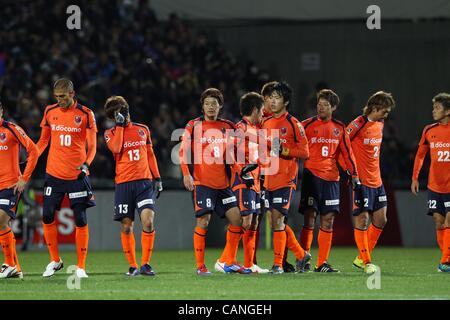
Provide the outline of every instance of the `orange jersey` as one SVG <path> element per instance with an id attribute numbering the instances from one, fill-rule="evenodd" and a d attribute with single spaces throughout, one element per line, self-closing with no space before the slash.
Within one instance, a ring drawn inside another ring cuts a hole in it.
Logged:
<path id="1" fill-rule="evenodd" d="M 234 134 L 234 124 L 230 121 L 218 118 L 216 121 L 206 121 L 203 116 L 188 122 L 183 135 L 180 151 L 180 163 L 183 176 L 192 175 L 194 181 L 194 185 L 200 185 L 209 187 L 215 189 L 224 189 L 230 186 L 230 180 L 227 171 L 227 165 L 230 164 L 236 172 L 240 172 L 241 167 L 236 164 L 234 158 L 234 142 L 231 136 Z"/>
<path id="2" fill-rule="evenodd" d="M 17 183 L 18 179 L 21 175 L 19 164 L 19 150 L 20 146 L 26 149 L 28 154 L 28 161 L 23 176 L 24 181 L 28 181 L 36 165 L 38 158 L 38 151 L 36 146 L 30 138 L 25 133 L 22 128 L 10 122 L 0 120 L 0 164 L 1 162 L 0 171 L 0 190 L 6 189 Z"/>
<path id="3" fill-rule="evenodd" d="M 237 151 L 236 160 L 242 164 L 258 163 L 258 134 L 259 126 L 251 124 L 246 118 L 244 118 L 236 124 L 236 132 L 235 130 L 236 142 L 235 140 Z M 233 191 L 242 188 L 246 187 L 241 180 L 237 178 L 241 174 L 233 169 L 232 171 L 231 184 Z M 254 186 L 250 188 L 259 193 L 260 191 L 260 168 L 258 167 L 250 173 L 253 177 L 254 181 Z"/>
<path id="4" fill-rule="evenodd" d="M 428 189 L 438 193 L 450 193 L 450 123 L 444 124 L 434 123 L 424 128 L 415 159 L 412 180 L 418 180 L 419 174 L 425 157 L 428 152 L 430 152 L 430 160 L 431 158 L 428 180 Z"/>
<path id="5" fill-rule="evenodd" d="M 65 180 L 75 180 L 80 172 L 77 167 L 86 162 L 90 164 L 95 156 L 96 148 L 96 136 L 97 128 L 95 118 L 93 112 L 88 108 L 74 101 L 73 105 L 66 109 L 61 107 L 57 104 L 47 106 L 45 110 L 43 118 L 41 122 L 42 132 L 40 139 L 37 144 L 40 155 L 44 151 L 50 141 L 50 147 L 47 161 L 46 172 L 54 177 Z M 88 151 L 86 149 L 87 145 Z"/>
<path id="6" fill-rule="evenodd" d="M 117 126 L 105 131 L 104 136 L 109 150 L 113 153 L 116 163 L 116 175 L 115 180 L 116 184 L 138 180 L 160 178 L 160 175 L 155 155 L 153 150 L 150 131 L 148 127 L 144 125 L 136 123 L 130 123 L 125 127 Z"/>
<path id="7" fill-rule="evenodd" d="M 298 160 L 307 158 L 309 154 L 308 142 L 302 124 L 293 116 L 287 112 L 278 118 L 272 117 L 265 120 L 262 124 L 263 133 L 263 137 L 270 146 L 274 137 L 279 137 L 280 141 L 282 147 L 289 149 L 289 157 L 274 155 L 271 151 L 270 156 L 270 167 L 275 168 L 274 163 L 278 162 L 278 169 L 275 174 L 265 166 L 264 168 L 265 176 L 264 185 L 267 190 L 271 191 L 287 187 L 296 188 L 298 172 Z"/>
<path id="8" fill-rule="evenodd" d="M 317 117 L 312 117 L 302 122 L 305 129 L 306 135 L 309 142 L 310 156 L 304 163 L 304 167 L 310 170 L 315 176 L 328 181 L 339 181 L 339 170 L 337 164 L 338 156 L 342 155 L 344 159 L 344 170 L 348 170 L 352 176 L 356 176 L 357 173 L 354 156 L 352 152 L 350 141 L 348 136 L 345 131 L 345 126 L 342 122 L 332 119 L 328 121 L 324 121 Z"/>
<path id="9" fill-rule="evenodd" d="M 365 116 L 359 116 L 346 127 L 346 131 L 350 138 L 351 144 L 355 157 L 359 176 L 362 184 L 372 188 L 377 188 L 381 186 L 382 182 L 380 168 L 380 153 L 383 136 L 384 121 L 371 121 Z"/>

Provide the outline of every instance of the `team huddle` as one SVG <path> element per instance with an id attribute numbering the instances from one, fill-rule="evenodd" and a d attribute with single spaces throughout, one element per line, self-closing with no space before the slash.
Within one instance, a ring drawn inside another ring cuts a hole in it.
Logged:
<path id="1" fill-rule="evenodd" d="M 242 95 L 239 106 L 242 119 L 237 124 L 219 117 L 224 101 L 222 93 L 216 88 L 205 89 L 200 98 L 202 115 L 188 122 L 182 137 L 179 155 L 184 187 L 191 192 L 195 214 L 194 249 L 198 275 L 212 275 L 205 264 L 205 240 L 212 213 L 228 220 L 225 249 L 214 265 L 217 272 L 249 274 L 254 273 L 280 274 L 284 272 L 340 272 L 328 260 L 332 244 L 334 217 L 340 213 L 340 170 L 346 173 L 353 190 L 353 205 L 354 237 L 359 253 L 352 264 L 370 275 L 379 269 L 372 261 L 371 255 L 387 221 L 387 200 L 380 173 L 380 157 L 384 121 L 396 105 L 391 93 L 378 91 L 369 98 L 361 115 L 346 125 L 332 117 L 339 104 L 339 96 L 328 88 L 317 93 L 317 115 L 301 122 L 288 112 L 293 92 L 288 83 L 273 81 L 264 85 L 260 94 L 253 92 Z M 19 126 L 3 119 L 3 107 L 0 103 L 0 240 L 4 256 L 0 278 L 23 277 L 10 224 L 15 215 L 20 196 L 31 176 L 39 157 L 49 145 L 43 196 L 43 230 L 51 261 L 43 271 L 43 277 L 50 277 L 63 268 L 63 261 L 59 254 L 55 213 L 60 209 L 63 198 L 67 194 L 76 224 L 77 277 L 86 279 L 86 260 L 88 249 L 89 233 L 86 210 L 96 204 L 89 177 L 89 167 L 96 155 L 97 130 L 94 112 L 76 101 L 73 83 L 67 79 L 58 79 L 53 86 L 57 103 L 46 107 L 41 123 L 42 133 L 36 145 Z M 156 275 L 150 264 L 155 236 L 154 221 L 156 201 L 163 187 L 149 127 L 131 121 L 129 104 L 122 96 L 112 96 L 105 101 L 104 109 L 107 117 L 115 122 L 115 126 L 104 133 L 105 140 L 116 161 L 114 219 L 120 222 L 122 248 L 129 265 L 127 276 Z M 435 219 L 437 240 L 442 254 L 438 270 L 450 273 L 450 94 L 442 93 L 433 98 L 433 119 L 437 122 L 424 128 L 415 160 L 411 190 L 416 195 L 419 189 L 418 177 L 426 155 L 430 154 L 430 168 L 428 180 L 428 213 Z M 273 237 L 273 265 L 269 270 L 258 266 L 256 257 L 262 216 L 268 214 Z M 301 197 L 298 212 L 305 216 L 299 240 L 287 222 L 291 203 L 297 184 L 301 185 Z M 136 209 L 142 222 L 141 242 L 142 251 L 141 264 L 137 263 L 133 227 Z M 317 218 L 319 222 L 317 262 L 313 268 L 310 250 Z M 29 155 L 23 174 L 19 167 L 19 147 L 24 147 Z M 239 264 L 236 257 L 242 239 L 245 263 Z M 286 261 L 288 249 L 296 256 L 295 267 Z M 303 171 L 299 172 L 299 160 L 303 160 Z"/>

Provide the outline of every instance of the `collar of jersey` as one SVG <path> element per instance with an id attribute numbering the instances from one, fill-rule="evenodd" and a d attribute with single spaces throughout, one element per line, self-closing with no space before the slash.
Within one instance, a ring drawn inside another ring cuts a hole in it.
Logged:
<path id="1" fill-rule="evenodd" d="M 72 105 L 67 108 L 68 109 L 61 107 L 58 103 L 58 107 L 60 107 L 62 109 L 71 110 L 69 109 L 74 109 L 77 105 L 78 104 L 77 100 L 74 99 L 74 101 Z"/>

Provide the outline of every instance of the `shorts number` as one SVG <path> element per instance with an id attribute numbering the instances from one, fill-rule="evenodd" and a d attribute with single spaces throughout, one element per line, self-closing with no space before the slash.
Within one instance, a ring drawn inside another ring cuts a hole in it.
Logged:
<path id="1" fill-rule="evenodd" d="M 328 146 L 323 146 L 322 149 L 322 155 L 323 157 L 327 157 L 329 155 L 329 151 Z"/>
<path id="2" fill-rule="evenodd" d="M 368 207 L 369 198 L 368 200 L 368 198 L 364 198 L 364 207 Z"/>
<path id="3" fill-rule="evenodd" d="M 210 197 L 209 199 L 208 197 L 206 200 L 206 205 L 207 207 L 211 207 L 212 206 L 211 201 Z"/>
<path id="4" fill-rule="evenodd" d="M 378 146 L 374 146 L 373 150 L 374 152 L 374 158 L 377 158 L 379 155 L 379 148 Z"/>
<path id="5" fill-rule="evenodd" d="M 52 188 L 50 187 L 46 187 L 45 190 L 45 194 L 46 196 L 50 196 L 52 192 Z"/>
<path id="6" fill-rule="evenodd" d="M 428 200 L 429 209 L 436 209 L 436 204 L 437 204 L 436 200 Z"/>
<path id="7" fill-rule="evenodd" d="M 128 213 L 128 205 L 124 204 L 125 205 L 121 204 L 119 206 L 119 212 L 120 214 L 124 214 Z"/>
<path id="8" fill-rule="evenodd" d="M 256 203 L 253 199 L 251 202 L 251 206 L 252 210 L 256 209 Z"/>
<path id="9" fill-rule="evenodd" d="M 129 150 L 128 153 L 130 161 L 136 161 L 140 160 L 140 153 L 138 149 L 136 150 Z"/>
<path id="10" fill-rule="evenodd" d="M 438 162 L 450 162 L 450 151 L 438 151 Z"/>
<path id="11" fill-rule="evenodd" d="M 61 146 L 71 146 L 71 135 L 62 135 L 58 136 L 60 137 L 60 142 Z"/>

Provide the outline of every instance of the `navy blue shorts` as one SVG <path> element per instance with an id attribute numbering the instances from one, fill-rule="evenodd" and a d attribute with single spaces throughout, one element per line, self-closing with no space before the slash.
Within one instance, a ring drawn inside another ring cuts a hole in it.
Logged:
<path id="1" fill-rule="evenodd" d="M 21 194 L 17 191 L 15 195 L 13 189 L 2 189 L 4 190 L 0 190 L 0 209 L 6 212 L 11 219 L 15 219 L 16 217 L 16 212 L 17 206 L 19 202 L 20 196 Z"/>
<path id="2" fill-rule="evenodd" d="M 143 210 L 147 208 L 155 212 L 155 206 L 156 194 L 153 182 L 147 179 L 145 180 L 139 180 L 122 183 L 116 185 L 115 194 L 114 217 L 114 221 L 120 221 L 124 218 L 129 218 L 134 222 L 135 210 L 140 214 Z"/>
<path id="3" fill-rule="evenodd" d="M 241 188 L 234 191 L 236 197 L 240 212 L 242 216 L 246 216 L 252 214 L 260 214 L 261 202 L 260 195 L 255 191 L 251 189 L 245 188 Z"/>
<path id="4" fill-rule="evenodd" d="M 192 194 L 192 198 L 196 217 L 200 217 L 204 215 L 213 211 L 221 218 L 225 218 L 225 213 L 230 209 L 238 206 L 237 200 L 231 188 L 219 189 L 215 189 L 204 186 L 198 185 L 199 186 L 194 186 L 194 190 Z"/>
<path id="5" fill-rule="evenodd" d="M 315 176 L 312 172 L 305 168 L 303 171 L 301 190 L 301 198 L 298 212 L 299 211 L 303 215 L 307 209 L 314 209 L 316 213 L 324 214 L 335 211 L 333 212 L 340 213 L 340 183 L 337 181 L 328 181 Z"/>
<path id="6" fill-rule="evenodd" d="M 95 206 L 95 199 L 88 176 L 84 177 L 84 179 L 76 180 L 63 180 L 52 176 L 46 173 L 44 185 L 44 196 L 43 211 L 52 213 L 61 209 L 61 204 L 66 193 L 68 194 L 71 209 L 78 204 L 84 204 L 86 209 L 87 208 Z"/>
<path id="7" fill-rule="evenodd" d="M 432 191 L 428 189 L 428 215 L 432 216 L 435 212 L 440 214 L 444 216 L 444 218 L 449 211 L 450 213 L 450 193 L 439 193 Z"/>
<path id="8" fill-rule="evenodd" d="M 289 187 L 285 187 L 287 188 L 283 188 L 271 191 L 266 190 L 265 194 L 266 200 L 268 202 L 270 210 L 275 209 L 285 216 L 287 217 L 290 206 L 293 193 L 293 188 Z"/>
<path id="9" fill-rule="evenodd" d="M 387 198 L 385 190 L 383 186 L 377 188 L 373 188 L 362 185 L 357 195 L 353 190 L 353 216 L 357 216 L 366 211 L 370 213 L 376 212 L 378 210 L 387 206 Z"/>

